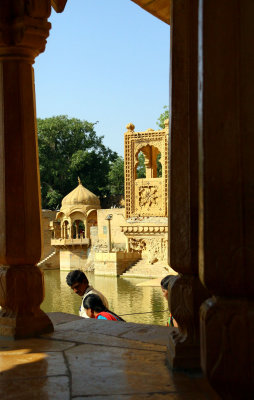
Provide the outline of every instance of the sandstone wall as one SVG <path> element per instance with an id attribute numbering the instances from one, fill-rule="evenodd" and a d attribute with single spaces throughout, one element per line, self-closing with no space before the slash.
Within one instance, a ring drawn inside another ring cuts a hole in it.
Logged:
<path id="1" fill-rule="evenodd" d="M 112 209 L 103 209 L 97 210 L 98 224 L 98 239 L 103 241 L 107 241 L 108 236 L 108 221 L 104 219 L 106 219 L 107 215 L 112 214 L 113 216 L 110 222 L 111 228 L 111 240 L 114 248 L 114 243 L 118 247 L 126 248 L 126 239 L 125 235 L 121 231 L 120 226 L 127 224 L 124 217 L 125 213 L 125 208 L 114 208 Z"/>

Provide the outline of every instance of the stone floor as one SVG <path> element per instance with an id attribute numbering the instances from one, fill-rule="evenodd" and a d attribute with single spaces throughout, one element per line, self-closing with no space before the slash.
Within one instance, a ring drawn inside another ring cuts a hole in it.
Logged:
<path id="1" fill-rule="evenodd" d="M 164 327 L 120 322 L 89 320 L 77 317 L 69 314 L 55 313 L 49 313 L 55 327 L 55 333 L 43 335 L 39 338 L 15 341 L 5 340 L 0 340 L 0 400 L 7 400 L 59 400 L 75 399 L 98 400 L 106 399 L 111 400 L 149 399 L 156 400 L 168 399 L 175 400 L 219 400 L 218 396 L 211 390 L 208 384 L 200 374 L 189 374 L 181 372 L 172 372 L 167 368 L 165 359 L 168 334 L 168 328 Z"/>

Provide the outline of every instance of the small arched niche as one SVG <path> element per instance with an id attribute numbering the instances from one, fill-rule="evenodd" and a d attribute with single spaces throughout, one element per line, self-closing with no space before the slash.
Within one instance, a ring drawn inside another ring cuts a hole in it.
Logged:
<path id="1" fill-rule="evenodd" d="M 97 210 L 93 209 L 91 209 L 87 214 L 87 221 L 89 226 L 97 226 Z"/>

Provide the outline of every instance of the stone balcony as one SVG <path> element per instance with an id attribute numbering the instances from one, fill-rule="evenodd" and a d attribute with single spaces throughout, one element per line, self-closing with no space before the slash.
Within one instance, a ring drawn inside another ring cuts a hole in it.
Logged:
<path id="1" fill-rule="evenodd" d="M 6 400 L 67 400 L 72 399 L 83 400 L 143 400 L 147 399 L 158 400 L 168 399 L 175 400 L 220 400 L 200 373 L 171 372 L 166 365 L 166 352 L 169 328 L 165 327 L 130 323 L 106 321 L 88 320 L 69 314 L 49 313 L 55 328 L 54 333 L 43 335 L 34 339 L 12 341 L 8 340 L 0 340 L 0 398 Z"/>
<path id="2" fill-rule="evenodd" d="M 90 239 L 88 238 L 75 238 L 65 239 L 59 238 L 61 239 L 51 239 L 51 246 L 58 247 L 72 246 L 83 245 L 89 246 L 90 244 Z"/>

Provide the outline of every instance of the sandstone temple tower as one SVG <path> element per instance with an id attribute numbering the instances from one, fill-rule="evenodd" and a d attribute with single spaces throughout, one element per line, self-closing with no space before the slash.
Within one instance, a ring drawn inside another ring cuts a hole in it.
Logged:
<path id="1" fill-rule="evenodd" d="M 142 252 L 142 257 L 147 258 L 150 263 L 160 260 L 167 261 L 167 251 L 168 241 L 167 237 L 168 227 L 168 205 L 167 201 L 168 183 L 168 147 L 169 121 L 165 120 L 165 129 L 156 131 L 152 129 L 142 132 L 134 132 L 135 126 L 131 123 L 127 125 L 127 131 L 125 135 L 125 215 L 127 224 L 121 228 L 127 239 L 127 246 L 129 251 L 137 250 Z M 145 170 L 142 178 L 138 177 L 138 171 L 140 160 L 139 154 L 142 153 L 144 161 Z"/>

